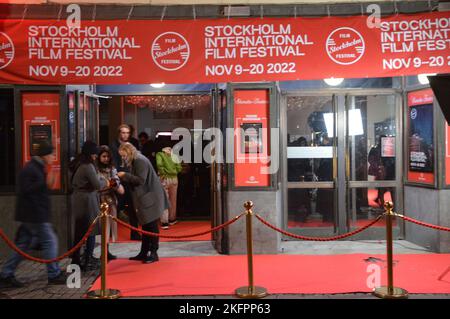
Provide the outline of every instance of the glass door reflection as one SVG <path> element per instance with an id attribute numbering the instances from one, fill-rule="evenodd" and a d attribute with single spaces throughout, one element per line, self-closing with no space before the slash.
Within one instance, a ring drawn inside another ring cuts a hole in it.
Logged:
<path id="1" fill-rule="evenodd" d="M 333 96 L 288 96 L 286 102 L 287 152 L 287 208 L 288 212 L 287 221 L 287 229 L 303 233 L 319 229 L 321 234 L 331 234 L 335 232 L 336 226 L 336 195 L 334 181 L 336 175 L 335 156 L 336 139 L 335 135 L 335 116 Z"/>
<path id="2" fill-rule="evenodd" d="M 386 95 L 367 95 L 347 96 L 347 109 L 346 113 L 348 125 L 346 129 L 348 166 L 347 170 L 348 190 L 347 202 L 349 214 L 348 226 L 353 229 L 366 224 L 384 212 L 384 202 L 391 201 L 397 203 L 396 190 L 397 142 L 397 119 L 396 96 L 392 94 Z M 375 226 L 384 227 L 381 222 Z"/>

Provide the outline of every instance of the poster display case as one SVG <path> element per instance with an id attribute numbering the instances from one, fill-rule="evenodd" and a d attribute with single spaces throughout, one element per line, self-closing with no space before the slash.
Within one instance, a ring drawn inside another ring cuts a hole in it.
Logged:
<path id="1" fill-rule="evenodd" d="M 231 166 L 231 188 L 237 190 L 265 190 L 274 188 L 274 174 L 272 171 L 272 154 L 273 150 L 271 146 L 272 130 L 274 125 L 273 104 L 272 90 L 266 86 L 257 86 L 253 87 L 237 87 L 233 90 L 232 99 L 232 110 L 230 120 L 234 127 L 233 150 L 234 153 L 233 158 L 234 162 Z"/>
<path id="2" fill-rule="evenodd" d="M 431 89 L 426 89 L 410 92 L 407 95 L 408 106 L 407 111 L 407 129 L 406 133 L 407 139 L 407 182 L 428 185 L 434 186 L 436 181 L 435 154 L 436 149 L 435 145 L 434 126 L 434 97 Z"/>
<path id="3" fill-rule="evenodd" d="M 23 165 L 30 160 L 35 155 L 36 145 L 38 141 L 44 140 L 53 145 L 54 149 L 52 162 L 47 167 L 47 176 L 51 190 L 61 190 L 61 151 L 60 118 L 60 94 L 52 92 L 22 92 L 21 98 L 22 106 L 22 119 L 23 123 L 22 146 L 22 163 Z"/>

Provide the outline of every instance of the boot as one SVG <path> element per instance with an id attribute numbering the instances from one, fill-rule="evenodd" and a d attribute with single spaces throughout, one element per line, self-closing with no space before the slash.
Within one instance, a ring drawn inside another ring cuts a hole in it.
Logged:
<path id="1" fill-rule="evenodd" d="M 81 268 L 82 271 L 91 271 L 96 270 L 100 268 L 100 259 L 97 258 L 92 255 L 85 255 L 85 258 Z"/>
<path id="2" fill-rule="evenodd" d="M 145 259 L 146 258 L 146 254 L 142 252 L 139 253 L 139 254 L 133 257 L 130 257 L 129 260 L 136 261 L 141 261 Z"/>
<path id="3" fill-rule="evenodd" d="M 159 258 L 156 251 L 155 252 L 151 252 L 151 254 L 150 255 L 145 257 L 142 261 L 142 262 L 148 264 L 146 263 L 151 263 L 159 261 Z"/>
<path id="4" fill-rule="evenodd" d="M 117 257 L 110 252 L 109 247 L 109 243 L 107 246 L 107 261 L 109 261 L 117 259 Z"/>
<path id="5" fill-rule="evenodd" d="M 107 255 L 107 260 L 109 261 L 117 259 L 117 256 L 114 255 L 110 253 L 109 249 Z"/>

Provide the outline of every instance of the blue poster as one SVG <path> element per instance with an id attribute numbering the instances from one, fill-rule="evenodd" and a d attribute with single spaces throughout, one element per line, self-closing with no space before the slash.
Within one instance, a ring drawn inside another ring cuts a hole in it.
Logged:
<path id="1" fill-rule="evenodd" d="M 426 172 L 433 172 L 434 160 L 433 156 L 434 152 L 433 137 L 433 104 L 425 104 L 410 107 L 409 114 L 410 125 L 409 128 L 409 167 L 411 171 Z"/>

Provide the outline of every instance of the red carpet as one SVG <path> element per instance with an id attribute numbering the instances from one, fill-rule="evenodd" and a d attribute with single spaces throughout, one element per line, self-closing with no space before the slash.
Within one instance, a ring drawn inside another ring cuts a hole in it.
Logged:
<path id="1" fill-rule="evenodd" d="M 211 228 L 211 221 L 179 221 L 176 225 L 170 226 L 168 230 L 164 230 L 160 229 L 160 233 L 164 235 L 184 235 L 203 232 Z M 184 239 L 160 238 L 160 242 L 188 241 L 212 241 L 211 233 L 195 237 L 191 237 Z M 118 227 L 118 240 L 115 242 L 134 242 L 130 240 L 130 230 L 119 224 Z"/>
<path id="2" fill-rule="evenodd" d="M 159 262 L 145 265 L 139 262 L 133 262 L 125 259 L 113 261 L 109 264 L 108 287 L 121 290 L 123 297 L 140 296 L 222 295 L 232 295 L 237 287 L 248 285 L 246 255 L 228 256 L 161 258 Z M 381 265 L 382 285 L 386 284 L 386 255 L 350 254 L 352 255 L 258 255 L 254 256 L 255 285 L 266 287 L 271 294 L 297 293 L 316 294 L 350 293 L 355 292 L 368 292 L 372 290 L 366 283 L 370 274 L 367 270 L 368 265 Z M 450 254 L 395 255 L 394 284 L 413 293 L 450 293 Z M 91 289 L 98 289 L 101 283 L 98 278 Z M 376 263 L 364 260 L 370 257 L 380 258 Z"/>

